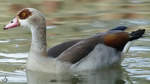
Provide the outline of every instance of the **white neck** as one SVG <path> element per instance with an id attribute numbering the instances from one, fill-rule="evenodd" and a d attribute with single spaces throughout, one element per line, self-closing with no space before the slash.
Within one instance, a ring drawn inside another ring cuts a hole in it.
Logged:
<path id="1" fill-rule="evenodd" d="M 46 25 L 45 24 L 43 25 L 44 24 L 40 24 L 36 26 L 32 26 L 31 28 L 32 36 L 32 41 L 30 51 L 30 53 L 35 54 L 42 56 L 47 56 L 47 51 L 46 36 Z"/>

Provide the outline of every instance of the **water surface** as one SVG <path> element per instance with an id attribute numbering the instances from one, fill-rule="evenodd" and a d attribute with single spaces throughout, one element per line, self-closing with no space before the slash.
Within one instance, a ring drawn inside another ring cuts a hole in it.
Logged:
<path id="1" fill-rule="evenodd" d="M 31 34 L 29 30 L 25 28 L 24 29 L 20 28 L 13 29 L 5 31 L 3 29 L 4 25 L 8 23 L 15 15 L 17 11 L 23 8 L 28 7 L 32 7 L 37 9 L 44 13 L 46 17 L 47 23 L 47 35 L 48 47 L 51 47 L 62 42 L 74 39 L 83 38 L 88 37 L 96 33 L 106 31 L 109 29 L 122 25 L 129 26 L 128 32 L 136 29 L 143 28 L 147 29 L 147 31 L 143 38 L 135 41 L 131 42 L 125 51 L 122 60 L 120 67 L 112 67 L 108 69 L 94 72 L 85 74 L 82 76 L 78 75 L 69 77 L 71 76 L 64 77 L 67 75 L 57 76 L 52 74 L 40 73 L 32 72 L 28 72 L 28 80 L 31 84 L 35 83 L 36 84 L 91 84 L 150 84 L 150 57 L 149 53 L 150 49 L 149 29 L 150 25 L 150 0 L 0 0 L 0 59 L 0 83 L 5 84 L 27 84 L 27 79 L 26 72 L 24 66 L 26 62 L 27 56 L 30 46 L 31 38 Z M 32 75 L 29 74 L 32 73 Z"/>

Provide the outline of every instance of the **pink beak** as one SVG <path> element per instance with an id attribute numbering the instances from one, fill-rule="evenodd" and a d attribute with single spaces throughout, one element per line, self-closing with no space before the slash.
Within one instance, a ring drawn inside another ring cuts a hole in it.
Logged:
<path id="1" fill-rule="evenodd" d="M 4 28 L 4 30 L 5 30 L 17 27 L 20 25 L 18 20 L 16 16 L 14 19 L 7 24 Z"/>

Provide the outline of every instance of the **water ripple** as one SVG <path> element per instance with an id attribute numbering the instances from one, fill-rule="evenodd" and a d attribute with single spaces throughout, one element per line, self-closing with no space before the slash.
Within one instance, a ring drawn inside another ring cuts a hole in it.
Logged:
<path id="1" fill-rule="evenodd" d="M 26 58 L 28 55 L 28 53 L 0 53 L 0 56 L 8 57 L 15 58 Z"/>

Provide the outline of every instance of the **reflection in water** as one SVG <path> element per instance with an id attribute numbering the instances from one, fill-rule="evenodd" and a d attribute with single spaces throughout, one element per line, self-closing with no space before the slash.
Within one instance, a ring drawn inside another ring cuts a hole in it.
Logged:
<path id="1" fill-rule="evenodd" d="M 101 70 L 95 71 L 81 72 L 79 75 L 79 73 L 74 75 L 64 74 L 50 74 L 39 72 L 27 71 L 27 74 L 28 84 L 125 84 L 125 82 L 121 79 L 122 77 L 122 73 L 121 68 L 117 68 L 119 67 L 115 68 L 108 68 Z"/>
<path id="2" fill-rule="evenodd" d="M 9 8 L 8 8 L 12 14 L 12 12 L 15 13 L 19 10 L 26 7 L 32 7 L 38 9 L 46 14 L 47 18 L 48 16 L 47 23 L 48 25 L 64 23 L 63 24 L 67 21 L 67 22 L 71 20 L 90 20 L 94 19 L 94 20 L 98 19 L 108 21 L 108 20 L 119 19 L 132 19 L 145 18 L 149 17 L 149 13 L 142 13 L 141 10 L 145 12 L 150 12 L 148 11 L 149 7 L 144 3 L 136 3 L 135 5 L 136 0 L 134 2 L 130 1 L 125 1 L 115 0 L 115 1 L 111 0 L 110 1 L 106 0 L 73 0 L 69 1 L 55 0 L 40 0 L 36 2 L 32 1 L 24 1 L 24 3 L 20 2 L 14 3 L 10 3 Z M 117 1 L 117 3 L 115 2 L 116 1 Z M 144 10 L 143 8 L 144 5 Z"/>

